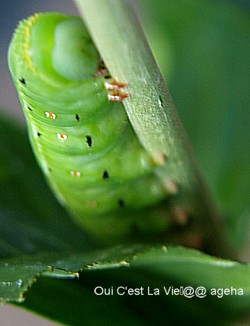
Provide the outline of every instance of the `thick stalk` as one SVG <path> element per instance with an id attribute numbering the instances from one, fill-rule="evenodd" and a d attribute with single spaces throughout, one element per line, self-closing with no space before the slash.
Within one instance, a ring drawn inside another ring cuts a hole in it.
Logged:
<path id="1" fill-rule="evenodd" d="M 213 243 L 212 247 L 221 246 L 222 242 L 218 222 L 218 217 L 211 204 L 188 142 L 166 86 L 150 50 L 132 1 L 128 0 L 75 0 L 76 4 L 84 18 L 95 43 L 105 63 L 111 74 L 117 81 L 127 83 L 126 91 L 130 94 L 124 102 L 125 108 L 132 125 L 141 143 L 157 162 L 164 163 L 157 170 L 157 174 L 164 184 L 177 190 L 178 194 L 174 207 L 179 208 L 194 219 L 197 230 L 211 245 L 211 238 Z M 216 253 L 216 247 L 211 250 Z"/>

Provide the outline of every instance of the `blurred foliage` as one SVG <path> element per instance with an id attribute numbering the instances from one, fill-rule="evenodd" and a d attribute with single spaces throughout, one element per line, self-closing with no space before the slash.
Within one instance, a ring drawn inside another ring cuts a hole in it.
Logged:
<path id="1" fill-rule="evenodd" d="M 249 37 L 250 23 L 250 12 L 244 8 L 225 1 L 211 0 L 159 0 L 155 2 L 148 0 L 138 0 L 139 6 L 150 42 L 159 65 L 165 77 L 173 99 L 185 128 L 190 138 L 198 161 L 216 202 L 219 207 L 228 219 L 227 221 L 233 233 L 232 241 L 238 244 L 242 243 L 242 232 L 250 218 L 250 206 L 249 202 L 250 184 L 250 112 L 249 108 L 250 98 L 250 41 Z M 241 233 L 236 233 L 241 222 Z"/>

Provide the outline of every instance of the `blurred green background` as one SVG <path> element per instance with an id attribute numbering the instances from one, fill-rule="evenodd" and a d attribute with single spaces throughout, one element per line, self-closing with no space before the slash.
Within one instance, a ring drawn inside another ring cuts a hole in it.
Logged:
<path id="1" fill-rule="evenodd" d="M 192 0 L 160 1 L 140 0 L 139 4 L 145 20 L 147 33 L 159 65 L 165 78 L 182 121 L 189 136 L 204 176 L 208 183 L 214 199 L 226 218 L 236 241 L 240 241 L 242 235 L 240 228 L 245 228 L 250 216 L 250 127 L 250 16 L 247 7 L 228 1 L 202 1 Z"/>

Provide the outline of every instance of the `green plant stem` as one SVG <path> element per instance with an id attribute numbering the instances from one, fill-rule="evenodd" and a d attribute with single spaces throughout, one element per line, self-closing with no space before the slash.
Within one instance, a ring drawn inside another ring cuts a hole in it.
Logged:
<path id="1" fill-rule="evenodd" d="M 192 152 L 166 86 L 150 50 L 132 1 L 126 0 L 75 0 L 76 5 L 83 16 L 96 45 L 105 63 L 111 74 L 117 81 L 127 83 L 126 90 L 130 96 L 123 102 L 131 123 L 141 143 L 150 154 L 157 160 L 164 154 L 166 158 L 166 163 L 160 166 L 156 172 L 163 184 L 171 186 L 176 185 L 178 189 L 178 195 L 175 204 L 195 219 L 198 229 L 209 242 L 213 239 L 213 253 L 223 241 L 221 235 L 218 216 L 209 199 Z"/>

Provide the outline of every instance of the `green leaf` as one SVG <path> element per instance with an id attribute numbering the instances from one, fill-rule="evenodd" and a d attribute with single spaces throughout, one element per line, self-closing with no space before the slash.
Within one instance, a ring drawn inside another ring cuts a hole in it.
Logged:
<path id="1" fill-rule="evenodd" d="M 78 280 L 72 280 L 64 281 L 41 278 L 27 296 L 24 306 L 64 323 L 74 325 L 80 325 L 84 319 L 88 325 L 94 325 L 100 321 L 113 325 L 119 320 L 122 325 L 155 325 L 159 318 L 162 323 L 175 324 L 187 322 L 191 323 L 208 325 L 214 324 L 226 325 L 235 318 L 244 317 L 250 310 L 250 266 L 215 258 L 190 249 L 169 247 L 150 249 L 139 254 L 130 261 L 130 268 L 96 271 L 91 273 L 83 271 Z M 201 286 L 206 288 L 207 294 L 205 298 L 194 297 L 191 299 L 186 297 L 182 294 L 174 295 L 172 289 L 182 289 L 187 286 L 191 286 L 195 289 Z M 232 291 L 231 295 L 221 293 L 225 291 Z M 244 295 L 239 294 L 242 288 Z M 211 291 L 217 295 L 210 295 Z M 168 296 L 164 291 L 169 291 Z M 70 311 L 69 315 L 64 311 Z M 103 288 L 104 293 L 100 295 Z"/>
<path id="2" fill-rule="evenodd" d="M 78 272 L 84 269 L 87 270 L 97 270 L 101 269 L 116 268 L 129 265 L 128 260 L 141 250 L 143 249 L 138 246 L 132 246 L 128 248 L 118 247 L 79 253 L 75 252 L 53 253 L 45 253 L 41 254 L 37 253 L 29 256 L 23 254 L 9 259 L 2 259 L 0 263 L 0 301 L 4 302 L 11 301 L 15 301 L 19 302 L 23 301 L 23 295 L 36 280 L 40 275 L 61 278 L 71 278 L 78 277 Z"/>

